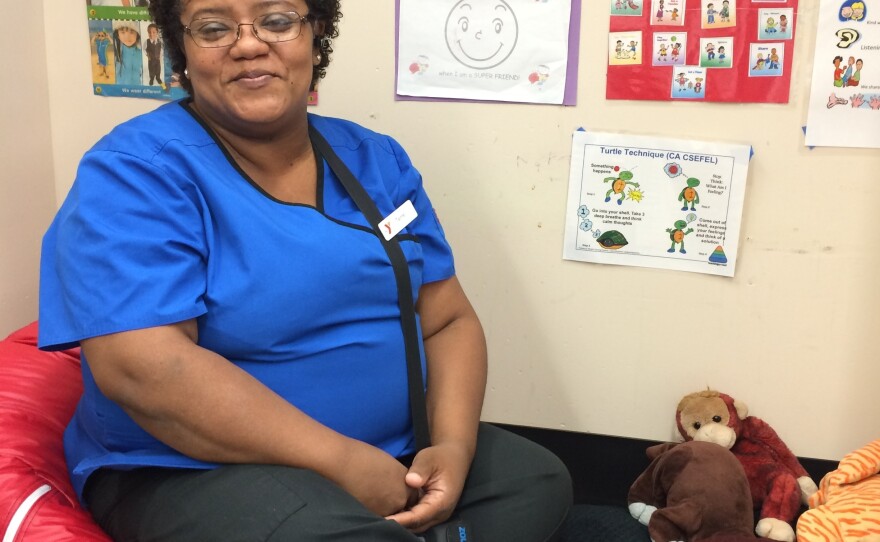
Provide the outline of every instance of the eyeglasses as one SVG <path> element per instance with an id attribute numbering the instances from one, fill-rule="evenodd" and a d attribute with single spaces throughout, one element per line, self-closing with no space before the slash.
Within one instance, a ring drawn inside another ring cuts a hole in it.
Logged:
<path id="1" fill-rule="evenodd" d="M 184 26 L 184 31 L 189 34 L 195 44 L 200 47 L 207 48 L 231 47 L 241 36 L 241 26 L 251 26 L 255 37 L 266 43 L 274 43 L 295 40 L 301 33 L 302 25 L 315 19 L 311 14 L 302 16 L 295 12 L 271 12 L 258 17 L 251 23 L 239 23 L 233 19 L 214 17 L 193 19 L 188 25 Z"/>

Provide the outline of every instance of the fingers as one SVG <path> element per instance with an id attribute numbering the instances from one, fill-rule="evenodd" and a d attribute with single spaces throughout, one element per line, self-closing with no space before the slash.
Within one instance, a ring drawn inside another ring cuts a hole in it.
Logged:
<path id="1" fill-rule="evenodd" d="M 424 492 L 420 489 L 410 487 L 408 488 L 407 501 L 404 510 L 409 510 L 419 502 L 422 498 L 424 496 Z"/>
<path id="2" fill-rule="evenodd" d="M 420 505 L 416 505 L 413 509 L 408 510 L 386 517 L 387 520 L 395 521 L 405 528 L 415 532 L 426 519 L 424 515 L 419 513 L 417 509 Z"/>
<path id="3" fill-rule="evenodd" d="M 406 484 L 411 488 L 417 489 L 421 489 L 426 485 L 427 477 L 420 474 L 411 470 L 406 474 L 405 479 Z"/>
<path id="4" fill-rule="evenodd" d="M 408 509 L 385 517 L 396 522 L 413 532 L 420 533 L 449 519 L 454 509 L 466 476 L 467 465 L 461 458 L 456 447 L 451 445 L 430 447 L 418 453 L 404 478 L 406 486 L 419 495 L 417 502 L 411 504 Z"/>
<path id="5" fill-rule="evenodd" d="M 424 489 L 429 485 L 429 481 L 436 477 L 440 468 L 438 464 L 433 450 L 429 448 L 416 455 L 405 477 L 405 481 L 408 486 L 412 488 Z"/>
<path id="6" fill-rule="evenodd" d="M 413 532 L 417 533 L 422 532 L 447 520 L 451 515 L 451 509 L 443 506 L 441 502 L 434 502 L 423 500 L 410 509 L 387 517 L 385 519 L 396 521 L 402 526 Z"/>

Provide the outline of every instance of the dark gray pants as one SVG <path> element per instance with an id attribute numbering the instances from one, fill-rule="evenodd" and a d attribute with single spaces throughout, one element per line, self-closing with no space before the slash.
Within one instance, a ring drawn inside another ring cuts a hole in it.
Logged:
<path id="1" fill-rule="evenodd" d="M 92 514 L 104 530 L 117 542 L 139 541 L 224 542 L 242 541 L 415 542 L 421 539 L 396 523 L 373 514 L 338 486 L 309 470 L 269 465 L 230 465 L 207 471 L 157 468 L 146 468 L 129 471 L 101 470 L 90 478 L 85 496 Z M 485 423 L 480 426 L 477 451 L 456 512 L 469 528 L 468 542 L 541 542 L 553 540 L 571 505 L 572 491 L 569 473 L 559 459 L 543 448 L 519 436 Z"/>

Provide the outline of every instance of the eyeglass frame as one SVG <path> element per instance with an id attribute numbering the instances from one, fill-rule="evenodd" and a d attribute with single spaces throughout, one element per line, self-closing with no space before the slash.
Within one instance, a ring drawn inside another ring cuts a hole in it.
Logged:
<path id="1" fill-rule="evenodd" d="M 184 31 L 192 40 L 195 45 L 201 48 L 217 49 L 227 47 L 231 47 L 237 43 L 241 38 L 241 26 L 251 26 L 253 35 L 260 41 L 267 44 L 282 43 L 295 40 L 302 35 L 302 25 L 316 21 L 316 17 L 312 14 L 300 15 L 295 11 L 273 11 L 259 16 L 253 19 L 251 23 L 239 23 L 232 18 L 220 17 L 201 17 L 196 19 L 192 19 L 188 24 L 183 26 Z M 195 22 L 201 20 L 222 20 L 231 21 L 237 25 L 236 30 L 236 39 L 227 45 L 200 45 L 198 41 L 193 35 L 190 26 Z M 267 41 L 258 34 L 255 24 L 257 20 L 272 15 L 281 13 L 284 14 L 294 14 L 299 18 L 300 32 L 294 37 L 289 39 L 274 41 Z"/>

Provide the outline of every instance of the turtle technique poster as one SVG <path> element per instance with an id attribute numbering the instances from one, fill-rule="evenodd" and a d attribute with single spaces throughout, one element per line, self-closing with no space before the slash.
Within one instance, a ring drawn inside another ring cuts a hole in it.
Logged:
<path id="1" fill-rule="evenodd" d="M 646 267 L 695 272 L 732 277 L 735 269 L 748 165 L 751 149 L 749 145 L 701 142 L 607 133 L 575 131 L 573 141 L 568 200 L 566 207 L 563 258 L 576 261 Z"/>

